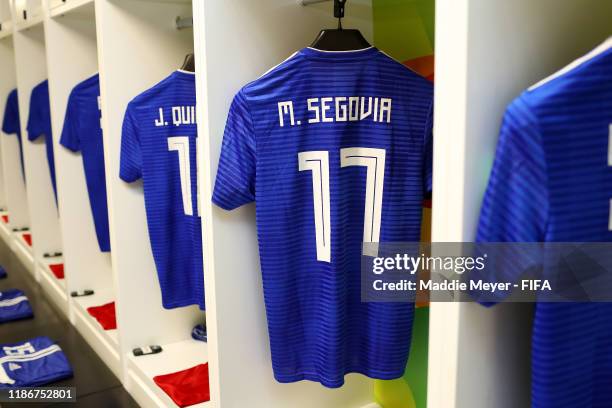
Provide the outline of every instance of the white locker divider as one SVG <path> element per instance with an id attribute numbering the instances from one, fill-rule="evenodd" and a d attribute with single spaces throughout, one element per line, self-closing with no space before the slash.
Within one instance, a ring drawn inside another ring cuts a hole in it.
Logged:
<path id="1" fill-rule="evenodd" d="M 11 220 L 9 209 L 10 205 L 16 209 L 18 223 L 24 220 L 19 218 L 18 201 L 20 197 L 25 201 L 25 189 L 21 171 L 17 135 L 5 135 L 0 128 L 0 159 L 1 163 L 0 180 L 0 236 L 10 247 L 12 243 Z M 0 61 L 4 61 L 3 68 L 0 72 L 0 121 L 3 120 L 8 95 L 16 86 L 14 51 L 12 35 L 12 21 L 10 7 L 8 2 L 0 2 Z M 19 175 L 19 177 L 12 176 Z"/>
<path id="2" fill-rule="evenodd" d="M 112 255 L 118 323 L 121 334 L 119 339 L 123 362 L 124 385 L 140 404 L 147 407 L 160 407 L 173 406 L 172 400 L 152 381 L 154 376 L 183 370 L 208 361 L 207 344 L 191 339 L 191 331 L 196 324 L 204 322 L 206 315 L 195 306 L 170 310 L 163 310 L 159 285 L 148 234 L 142 182 L 126 183 L 119 178 L 121 133 L 125 110 L 129 101 L 180 68 L 187 53 L 192 52 L 194 47 L 193 30 L 189 28 L 177 30 L 175 18 L 192 16 L 192 1 L 96 0 L 96 19 L 101 90 L 102 116 L 109 209 Z M 135 347 L 161 345 L 164 351 L 154 356 L 133 357 L 132 351 Z"/>
<path id="3" fill-rule="evenodd" d="M 13 36 L 15 52 L 15 64 L 16 68 L 23 151 L 28 209 L 31 231 L 15 231 L 14 236 L 17 253 L 35 277 L 39 279 L 36 266 L 37 260 L 42 259 L 45 252 L 57 251 L 60 246 L 58 217 L 51 182 L 45 147 L 44 136 L 33 142 L 27 141 L 27 124 L 29 113 L 30 96 L 33 88 L 47 78 L 44 33 L 41 19 L 35 24 L 15 24 Z M 26 3 L 17 1 L 14 5 L 13 11 L 14 15 L 13 21 L 19 21 L 18 11 L 38 9 L 31 1 Z M 28 244 L 24 236 L 29 233 L 33 241 L 32 245 Z"/>
<path id="4" fill-rule="evenodd" d="M 363 407 L 373 401 L 373 381 L 356 374 L 347 375 L 344 387 L 334 390 L 327 389 L 318 384 L 306 381 L 290 384 L 278 384 L 273 377 L 259 263 L 254 205 L 228 212 L 212 206 L 210 201 L 227 114 L 233 97 L 242 86 L 264 74 L 268 69 L 280 63 L 297 50 L 309 45 L 323 28 L 332 28 L 337 25 L 330 1 L 305 7 L 296 1 L 258 0 L 194 1 L 199 115 L 197 123 L 202 124 L 199 174 L 205 255 L 205 278 L 210 366 L 211 400 L 223 407 L 276 407 L 311 408 Z M 344 26 L 359 28 L 371 43 L 373 31 L 372 10 L 370 0 L 350 1 Z"/>
<path id="5" fill-rule="evenodd" d="M 10 36 L 12 33 L 12 27 L 13 27 L 11 10 L 9 1 L 2 1 L 0 4 L 0 39 Z"/>
<path id="6" fill-rule="evenodd" d="M 2 42 L 2 54 L 7 57 L 1 61 L 5 61 L 6 65 L 11 65 L 5 74 L 6 78 L 0 78 L 0 99 L 4 99 L 0 104 L 0 122 L 4 113 L 4 108 L 6 101 L 6 97 L 13 88 L 6 89 L 12 86 L 10 78 L 14 78 L 14 59 L 12 51 L 4 53 L 5 42 Z M 0 40 L 7 38 L 12 34 L 11 16 L 9 2 L 0 2 Z M 5 183 L 3 174 L 4 170 L 0 165 L 0 217 L 8 215 Z M 0 219 L 0 235 L 6 238 L 9 231 L 8 223 Z M 2 151 L 0 142 L 0 153 Z"/>
<path id="7" fill-rule="evenodd" d="M 106 330 L 86 311 L 89 306 L 100 306 L 115 300 L 112 270 L 110 254 L 101 252 L 98 244 L 85 177 L 81 153 L 74 153 L 59 144 L 69 96 L 76 85 L 94 75 L 98 70 L 95 13 L 94 2 L 90 0 L 75 7 L 73 3 L 67 3 L 60 13 L 52 13 L 53 9 L 47 8 L 49 14 L 45 21 L 45 32 L 47 44 L 47 60 L 49 77 L 52 121 L 58 190 L 58 201 L 62 234 L 63 259 L 51 258 L 44 269 L 50 280 L 63 285 L 64 295 L 68 298 L 73 291 L 93 290 L 93 295 L 70 298 L 70 318 L 77 328 L 118 377 L 121 377 L 121 371 L 118 330 Z M 65 279 L 58 282 L 47 266 L 50 262 L 57 263 L 64 262 Z"/>
<path id="8" fill-rule="evenodd" d="M 500 125 L 506 106 L 526 88 L 557 71 L 602 42 L 609 36 L 612 18 L 612 2 L 595 0 L 543 0 L 535 2 L 530 0 L 438 0 L 436 6 L 436 71 L 433 224 L 433 242 L 461 242 L 474 240 L 480 205 L 493 159 Z M 431 303 L 429 346 L 428 408 L 509 408 L 530 406 L 530 354 L 532 307 L 527 304 L 502 304 L 489 309 L 470 303 Z"/>

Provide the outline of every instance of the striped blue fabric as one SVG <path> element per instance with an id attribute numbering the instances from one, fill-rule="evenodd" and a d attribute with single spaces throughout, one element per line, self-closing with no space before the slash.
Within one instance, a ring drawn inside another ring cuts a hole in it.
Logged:
<path id="1" fill-rule="evenodd" d="M 610 204 L 612 197 L 612 169 L 609 157 L 612 129 L 612 49 L 608 48 L 544 83 L 525 92 L 508 107 L 502 127 L 493 169 L 483 203 L 477 237 L 479 242 L 612 242 L 610 227 Z M 600 408 L 612 406 L 612 303 L 539 303 L 536 307 L 532 339 L 532 407 L 537 408 Z"/>
<path id="2" fill-rule="evenodd" d="M 56 342 L 47 337 L 37 337 L 17 343 L 0 344 L 0 390 L 25 387 L 36 387 L 50 384 L 73 377 L 73 370 L 65 354 Z"/>
<path id="3" fill-rule="evenodd" d="M 107 196 L 103 145 L 103 134 L 101 126 L 101 109 L 99 101 L 100 95 L 99 74 L 95 75 L 78 84 L 72 91 L 69 97 L 63 128 L 60 140 L 61 145 L 74 152 L 81 152 L 92 214 L 94 221 L 97 238 L 101 252 L 110 252 L 110 244 Z"/>
<path id="4" fill-rule="evenodd" d="M 2 125 L 2 131 L 8 135 L 16 134 L 19 146 L 22 174 L 25 177 L 23 161 L 23 152 L 21 134 L 21 129 L 17 89 L 13 89 L 8 96 L 6 102 Z"/>
<path id="5" fill-rule="evenodd" d="M 48 80 L 45 80 L 33 88 L 30 98 L 29 113 L 27 125 L 28 140 L 33 141 L 37 139 L 41 136 L 45 137 L 46 152 L 51 181 L 55 197 L 57 201 L 56 177 L 54 159 L 53 141 L 52 132 L 49 93 Z"/>
<path id="6" fill-rule="evenodd" d="M 33 317 L 33 312 L 29 300 L 23 291 L 16 289 L 11 289 L 4 291 L 0 291 L 0 324 L 4 323 Z"/>
<path id="7" fill-rule="evenodd" d="M 408 356 L 413 318 L 413 305 L 406 303 L 362 303 L 360 295 L 360 259 L 362 242 L 419 241 L 422 197 L 431 186 L 431 168 L 432 84 L 374 48 L 348 52 L 326 52 L 308 48 L 302 50 L 257 80 L 244 87 L 236 96 L 229 112 L 213 198 L 214 203 L 227 210 L 255 201 L 260 255 L 274 375 L 279 382 L 311 380 L 332 388 L 342 386 L 346 374 L 354 372 L 381 379 L 402 377 Z"/>
<path id="8" fill-rule="evenodd" d="M 163 306 L 169 309 L 195 304 L 204 309 L 204 294 L 201 225 L 198 202 L 196 146 L 197 132 L 195 113 L 196 98 L 194 74 L 182 71 L 176 71 L 155 86 L 136 97 L 129 104 L 126 111 L 123 126 L 120 165 L 120 178 L 130 183 L 143 178 L 145 204 L 150 240 L 162 293 Z"/>

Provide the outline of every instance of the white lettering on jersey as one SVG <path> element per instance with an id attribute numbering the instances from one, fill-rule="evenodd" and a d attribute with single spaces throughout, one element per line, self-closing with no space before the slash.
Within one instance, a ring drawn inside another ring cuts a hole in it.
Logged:
<path id="1" fill-rule="evenodd" d="M 158 119 L 155 120 L 155 126 L 158 127 L 162 127 L 167 125 L 167 122 L 165 122 L 163 108 L 159 108 L 158 113 L 159 111 L 159 115 Z"/>
<path id="2" fill-rule="evenodd" d="M 319 109 L 318 104 L 319 99 L 317 98 L 309 98 L 311 99 L 307 99 L 308 110 L 314 113 L 314 117 L 308 119 L 308 123 L 319 123 L 320 121 Z"/>
<path id="3" fill-rule="evenodd" d="M 363 121 L 368 120 L 378 123 L 391 123 L 392 111 L 392 99 L 380 97 L 338 96 L 334 97 L 310 98 L 306 99 L 307 121 L 308 124 Z M 289 116 L 291 126 L 300 126 L 303 122 L 295 118 L 294 102 L 290 101 L 278 102 L 279 126 L 284 128 L 286 124 L 286 117 Z"/>
<path id="4" fill-rule="evenodd" d="M 348 118 L 347 111 L 347 106 L 345 102 L 348 99 L 345 97 L 337 97 L 335 103 L 336 116 L 335 118 L 336 122 L 346 122 Z"/>
<path id="5" fill-rule="evenodd" d="M 278 105 L 278 110 L 280 127 L 284 127 L 284 116 L 289 114 L 290 118 L 290 122 L 291 126 L 295 125 L 294 111 L 293 106 L 293 102 L 291 101 L 285 101 L 283 102 L 279 102 Z"/>
<path id="6" fill-rule="evenodd" d="M 193 105 L 181 106 L 172 106 L 170 109 L 171 124 L 176 127 L 183 125 L 192 125 L 197 124 L 196 111 L 196 107 Z M 155 127 L 165 127 L 171 125 L 166 119 L 166 114 L 161 106 L 158 110 L 158 116 L 155 120 Z"/>
<path id="7" fill-rule="evenodd" d="M 325 97 L 327 98 L 321 98 L 322 121 L 323 122 L 329 123 L 334 121 L 332 117 L 328 117 L 327 115 L 327 111 L 331 110 L 330 109 L 329 103 L 333 101 L 333 98 L 329 97 Z"/>

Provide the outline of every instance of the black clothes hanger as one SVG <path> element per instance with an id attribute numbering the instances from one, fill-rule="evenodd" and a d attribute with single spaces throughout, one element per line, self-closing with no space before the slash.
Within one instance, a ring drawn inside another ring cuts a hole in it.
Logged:
<path id="1" fill-rule="evenodd" d="M 347 0 L 334 0 L 334 15 L 338 20 L 338 29 L 325 29 L 321 31 L 316 39 L 311 46 L 313 48 L 326 51 L 346 51 L 357 50 L 372 47 L 363 36 L 358 29 L 343 29 L 342 24 L 342 18 L 344 18 L 345 8 Z"/>
<path id="2" fill-rule="evenodd" d="M 181 67 L 181 70 L 191 72 L 195 72 L 195 57 L 193 53 L 191 53 L 186 56 L 184 61 Z"/>

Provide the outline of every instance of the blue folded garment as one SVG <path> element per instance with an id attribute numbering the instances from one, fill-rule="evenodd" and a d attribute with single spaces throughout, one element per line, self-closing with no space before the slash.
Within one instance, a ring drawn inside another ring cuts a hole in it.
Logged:
<path id="1" fill-rule="evenodd" d="M 0 323 L 29 318 L 33 317 L 33 312 L 28 299 L 25 295 L 24 292 L 16 289 L 0 292 Z"/>
<path id="2" fill-rule="evenodd" d="M 73 371 L 65 355 L 59 346 L 47 337 L 38 337 L 27 341 L 19 343 L 0 345 L 0 389 L 23 387 L 32 387 L 46 385 L 63 379 L 72 377 Z"/>
<path id="3" fill-rule="evenodd" d="M 192 337 L 193 339 L 206 342 L 207 340 L 207 333 L 206 329 L 202 324 L 198 324 L 193 328 L 192 333 Z"/>

